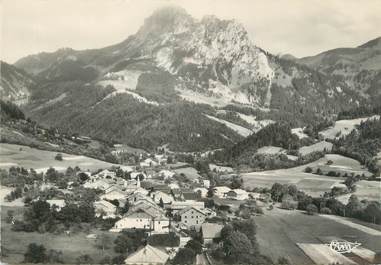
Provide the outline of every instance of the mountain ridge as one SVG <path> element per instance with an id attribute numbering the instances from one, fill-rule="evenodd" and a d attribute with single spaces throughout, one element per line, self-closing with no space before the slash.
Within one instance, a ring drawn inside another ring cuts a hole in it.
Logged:
<path id="1" fill-rule="evenodd" d="M 206 16 L 199 20 L 194 19 L 183 9 L 164 8 L 153 13 L 136 33 L 120 43 L 99 49 L 77 51 L 70 49 L 62 49 L 52 53 L 45 53 L 22 58 L 15 65 L 34 75 L 40 81 L 26 109 L 34 119 L 58 126 L 88 134 L 92 133 L 102 137 L 113 137 L 115 141 L 143 143 L 151 147 L 169 143 L 180 150 L 185 142 L 188 150 L 196 135 L 199 143 L 206 142 L 200 138 L 211 139 L 212 135 L 225 144 L 233 143 L 243 137 L 226 125 L 227 121 L 246 126 L 246 129 L 253 130 L 256 125 L 251 125 L 242 120 L 241 108 L 249 108 L 249 118 L 261 124 L 261 120 L 285 121 L 300 126 L 310 121 L 332 117 L 340 111 L 361 105 L 365 99 L 344 82 L 320 71 L 312 69 L 299 63 L 279 58 L 258 47 L 251 41 L 245 28 L 235 20 L 221 20 L 214 16 Z M 192 130 L 182 131 L 182 137 L 174 139 L 168 129 L 162 128 L 162 138 L 154 140 L 158 122 L 165 123 L 172 119 L 175 124 L 168 124 L 168 128 L 181 127 L 180 120 L 174 116 L 178 108 L 189 108 L 189 102 L 196 110 L 192 119 L 205 121 L 202 126 L 215 126 L 219 128 L 216 134 L 192 122 Z M 103 121 L 105 126 L 117 131 L 113 136 L 101 126 Z M 139 135 L 149 135 L 147 140 L 137 139 Z M 213 120 L 205 120 L 208 116 L 220 118 Z M 94 111 L 100 116 L 98 120 L 93 115 Z M 140 111 L 147 111 L 146 115 L 137 114 Z M 117 121 L 112 121 L 113 114 L 118 117 Z M 221 147 L 216 139 L 214 147 Z M 129 104 L 134 106 L 137 110 L 131 110 Z"/>

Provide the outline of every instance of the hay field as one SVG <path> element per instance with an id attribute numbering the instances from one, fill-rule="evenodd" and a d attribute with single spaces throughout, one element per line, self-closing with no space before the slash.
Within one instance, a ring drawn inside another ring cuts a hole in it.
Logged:
<path id="1" fill-rule="evenodd" d="M 343 177 L 332 177 L 303 172 L 307 166 L 308 167 L 314 168 L 326 166 L 329 160 L 333 161 L 333 163 L 330 167 L 330 169 L 341 170 L 358 172 L 360 174 L 364 173 L 368 174 L 369 172 L 361 166 L 359 162 L 355 160 L 339 155 L 328 154 L 321 159 L 305 165 L 287 169 L 271 170 L 267 171 L 243 173 L 242 176 L 244 183 L 244 187 L 254 188 L 255 187 L 266 187 L 270 188 L 273 184 L 277 182 L 281 184 L 294 184 L 299 188 L 312 196 L 319 196 L 330 190 L 334 186 L 338 185 L 345 180 Z M 357 183 L 357 190 L 355 193 L 360 199 L 367 198 L 375 199 L 380 198 L 381 191 L 380 182 L 366 181 L 364 180 Z"/>
<path id="2" fill-rule="evenodd" d="M 46 171 L 49 167 L 53 167 L 57 170 L 66 170 L 67 167 L 73 167 L 77 166 L 84 170 L 94 171 L 101 168 L 110 168 L 113 164 L 92 158 L 77 155 L 73 155 L 62 153 L 63 157 L 63 161 L 55 160 L 56 152 L 42 150 L 20 145 L 0 143 L 0 168 L 7 169 L 13 166 L 19 166 L 28 169 L 32 168 L 39 172 Z"/>
<path id="3" fill-rule="evenodd" d="M 360 124 L 360 123 L 369 119 L 379 119 L 380 117 L 379 115 L 375 115 L 370 117 L 361 118 L 346 120 L 342 120 L 336 121 L 334 126 L 327 129 L 319 133 L 325 139 L 334 139 L 338 136 L 336 135 L 343 136 L 348 135 L 352 130 L 356 128 L 356 126 Z"/>

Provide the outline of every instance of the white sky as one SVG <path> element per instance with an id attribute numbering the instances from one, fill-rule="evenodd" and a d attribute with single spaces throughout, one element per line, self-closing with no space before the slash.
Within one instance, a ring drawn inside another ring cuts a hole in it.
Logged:
<path id="1" fill-rule="evenodd" d="M 130 35 L 135 33 L 142 24 L 144 19 L 152 13 L 156 8 L 170 4 L 182 5 L 193 17 L 200 18 L 204 15 L 213 14 L 221 18 L 234 18 L 244 24 L 254 43 L 264 49 L 273 53 L 290 53 L 299 57 L 313 55 L 332 48 L 357 46 L 377 37 L 381 36 L 381 0 L 0 0 L 0 13 L 2 34 L 0 34 L 0 54 L 2 59 L 11 63 L 24 56 L 44 51 L 54 51 L 63 47 L 70 47 L 76 49 L 98 48 L 117 43 L 125 39 Z"/>

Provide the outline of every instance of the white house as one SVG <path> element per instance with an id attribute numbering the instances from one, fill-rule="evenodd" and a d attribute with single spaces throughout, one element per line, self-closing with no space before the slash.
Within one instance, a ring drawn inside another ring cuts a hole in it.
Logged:
<path id="1" fill-rule="evenodd" d="M 226 195 L 231 189 L 225 186 L 219 186 L 214 188 L 214 195 L 220 198 L 224 198 Z"/>
<path id="2" fill-rule="evenodd" d="M 166 264 L 167 261 L 169 257 L 169 255 L 163 251 L 159 249 L 147 244 L 146 246 L 128 256 L 125 260 L 124 262 L 125 264 L 136 265 L 140 264 L 141 265 L 162 265 Z"/>
<path id="3" fill-rule="evenodd" d="M 114 218 L 117 216 L 115 215 L 117 207 L 113 204 L 109 202 L 104 200 L 99 200 L 101 201 L 95 201 L 94 204 L 96 216 L 98 217 L 102 215 L 103 215 L 103 219 L 110 218 Z"/>
<path id="4" fill-rule="evenodd" d="M 209 244 L 213 242 L 213 240 L 219 238 L 221 235 L 221 231 L 225 225 L 213 223 L 203 223 L 201 227 L 201 232 L 204 243 L 205 244 Z"/>
<path id="5" fill-rule="evenodd" d="M 242 189 L 233 189 L 226 193 L 226 198 L 238 200 L 244 200 L 248 199 L 248 192 Z"/>
<path id="6" fill-rule="evenodd" d="M 105 179 L 91 179 L 84 183 L 83 186 L 84 188 L 95 189 L 99 189 L 104 191 L 111 187 L 111 184 L 109 180 Z"/>
<path id="7" fill-rule="evenodd" d="M 126 229 L 144 229 L 151 230 L 156 233 L 169 233 L 169 219 L 162 215 L 158 215 L 154 212 L 149 209 L 143 208 L 139 208 L 128 212 L 124 217 L 115 223 L 114 228 L 109 231 L 117 232 Z"/>
<path id="8" fill-rule="evenodd" d="M 173 199 L 174 198 L 170 195 L 164 192 L 160 191 L 156 191 L 151 193 L 151 197 L 155 202 L 155 203 L 159 204 L 160 202 L 161 199 L 165 205 L 166 204 L 172 203 Z"/>
<path id="9" fill-rule="evenodd" d="M 140 166 L 143 167 L 153 167 L 159 165 L 159 163 L 150 158 L 145 159 L 144 161 L 140 162 Z"/>
<path id="10" fill-rule="evenodd" d="M 96 174 L 91 177 L 94 178 L 104 178 L 109 177 L 114 178 L 116 175 L 116 173 L 108 170 L 106 169 L 104 170 L 103 170 Z"/>
<path id="11" fill-rule="evenodd" d="M 105 191 L 105 194 L 104 194 L 99 197 L 104 200 L 122 200 L 126 199 L 126 193 L 119 189 L 120 188 L 114 187 L 113 186 L 111 187 Z"/>

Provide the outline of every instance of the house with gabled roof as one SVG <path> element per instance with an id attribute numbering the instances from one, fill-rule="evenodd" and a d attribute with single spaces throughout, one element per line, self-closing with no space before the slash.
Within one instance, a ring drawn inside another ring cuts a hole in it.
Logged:
<path id="1" fill-rule="evenodd" d="M 123 218 L 116 222 L 113 229 L 109 230 L 114 232 L 118 232 L 124 229 L 144 229 L 149 230 L 155 233 L 169 233 L 169 219 L 163 214 L 157 212 L 155 208 L 149 207 L 138 207 L 129 210 L 128 213 L 123 216 Z"/>
<path id="2" fill-rule="evenodd" d="M 151 193 L 151 197 L 155 202 L 155 203 L 159 204 L 161 200 L 162 200 L 164 204 L 169 204 L 174 200 L 172 196 L 164 192 L 160 191 L 155 191 Z"/>
<path id="3" fill-rule="evenodd" d="M 102 195 L 101 194 L 100 198 L 106 200 L 112 201 L 113 200 L 124 201 L 126 198 L 127 193 L 123 191 L 119 188 L 114 186 L 112 186 L 104 192 L 106 193 Z"/>
<path id="4" fill-rule="evenodd" d="M 242 189 L 233 189 L 226 193 L 226 198 L 238 200 L 244 200 L 248 199 L 249 193 Z"/>
<path id="5" fill-rule="evenodd" d="M 188 207 L 178 212 L 178 214 L 181 218 L 181 223 L 185 225 L 190 228 L 192 227 L 195 228 L 200 227 L 201 224 L 204 223 L 205 219 L 207 218 L 207 214 L 203 211 L 197 208 L 193 207 Z"/>
<path id="6" fill-rule="evenodd" d="M 230 190 L 231 192 L 231 189 L 225 186 L 217 186 L 219 187 L 215 187 L 213 188 L 214 192 L 214 195 L 220 198 L 222 198 L 226 197 L 226 195 Z"/>
<path id="7" fill-rule="evenodd" d="M 213 240 L 214 240 L 221 237 L 221 230 L 223 229 L 224 225 L 215 223 L 203 223 L 201 226 L 201 233 L 204 243 L 205 244 L 209 244 L 213 242 Z"/>
<path id="8" fill-rule="evenodd" d="M 116 211 L 117 207 L 113 204 L 107 201 L 104 200 L 94 201 L 95 214 L 97 218 L 98 217 L 102 216 L 103 219 L 111 218 L 115 218 L 116 216 Z"/>
<path id="9" fill-rule="evenodd" d="M 132 265 L 134 264 L 149 265 L 151 264 L 154 265 L 165 265 L 169 257 L 169 255 L 165 252 L 159 249 L 148 244 L 146 246 L 128 256 L 123 263 Z"/>

